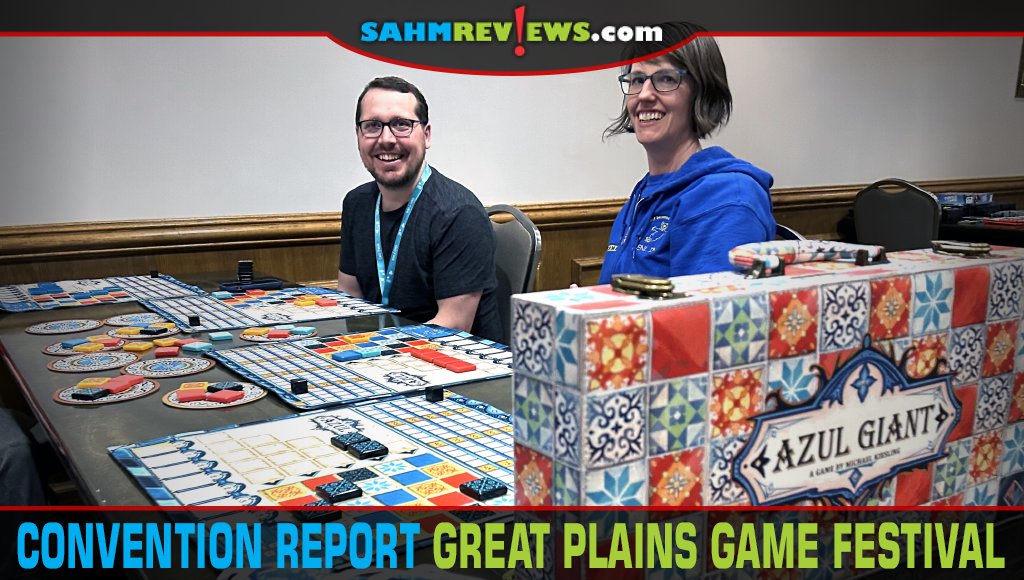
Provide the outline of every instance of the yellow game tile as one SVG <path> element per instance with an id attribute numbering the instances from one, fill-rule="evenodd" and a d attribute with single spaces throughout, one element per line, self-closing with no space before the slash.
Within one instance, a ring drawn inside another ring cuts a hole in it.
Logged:
<path id="1" fill-rule="evenodd" d="M 155 339 L 152 341 L 156 346 L 163 347 L 174 346 L 178 340 L 175 338 L 161 338 L 159 339 Z"/>
<path id="2" fill-rule="evenodd" d="M 153 342 L 141 341 L 136 342 L 130 342 L 126 344 L 122 347 L 123 350 L 133 352 L 144 352 L 154 347 Z"/>
<path id="3" fill-rule="evenodd" d="M 136 335 L 140 334 L 142 329 L 137 327 L 123 327 L 118 330 L 118 334 L 130 336 Z"/>
<path id="4" fill-rule="evenodd" d="M 205 390 L 209 384 L 208 382 L 188 382 L 182 383 L 179 387 L 179 389 L 201 389 Z"/>
<path id="5" fill-rule="evenodd" d="M 112 379 L 105 377 L 91 377 L 83 379 L 76 384 L 76 388 L 88 388 L 99 387 Z"/>
<path id="6" fill-rule="evenodd" d="M 311 306 L 315 304 L 314 300 L 305 299 L 307 300 L 300 300 L 298 299 L 293 301 L 294 306 L 300 306 L 304 307 L 307 306 Z"/>
<path id="7" fill-rule="evenodd" d="M 172 329 L 176 328 L 175 323 L 169 322 L 160 322 L 156 323 L 149 324 L 149 327 L 157 327 L 161 328 Z"/>
<path id="8" fill-rule="evenodd" d="M 242 335 L 253 336 L 263 336 L 269 333 L 271 329 L 266 327 L 253 327 L 245 330 L 241 333 Z"/>
<path id="9" fill-rule="evenodd" d="M 76 352 L 87 353 L 95 352 L 103 349 L 104 345 L 100 343 L 96 342 L 88 342 L 90 343 L 85 343 L 74 346 L 72 350 Z"/>
<path id="10" fill-rule="evenodd" d="M 277 503 L 284 501 L 292 500 L 311 495 L 311 491 L 298 483 L 267 489 L 259 492 L 269 499 Z M 314 501 L 312 497 L 310 501 Z"/>
<path id="11" fill-rule="evenodd" d="M 104 334 L 100 335 L 87 336 L 85 340 L 93 341 L 97 341 L 112 338 L 108 335 Z"/>

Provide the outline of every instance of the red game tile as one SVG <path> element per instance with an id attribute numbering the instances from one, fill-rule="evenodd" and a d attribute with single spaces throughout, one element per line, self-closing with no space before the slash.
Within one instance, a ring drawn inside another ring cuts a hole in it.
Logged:
<path id="1" fill-rule="evenodd" d="M 896 477 L 894 506 L 915 506 L 924 504 L 930 500 L 932 476 L 932 463 L 926 467 L 912 470 L 900 474 Z"/>
<path id="2" fill-rule="evenodd" d="M 794 291 L 774 292 L 770 294 L 771 326 L 769 341 L 769 358 L 784 358 L 812 352 L 817 349 L 817 341 L 819 314 L 819 296 L 817 287 Z"/>
<path id="3" fill-rule="evenodd" d="M 983 377 L 990 377 L 1014 371 L 1015 338 L 1017 334 L 1018 320 L 1000 323 L 988 324 L 987 329 L 986 352 L 982 372 Z"/>
<path id="4" fill-rule="evenodd" d="M 653 458 L 649 460 L 650 486 L 650 506 L 702 506 L 702 490 L 704 447 L 699 447 L 664 456 Z"/>
<path id="5" fill-rule="evenodd" d="M 651 380 L 658 380 L 678 377 L 708 371 L 709 365 L 710 318 L 708 303 L 704 302 L 681 307 L 652 311 L 652 339 Z"/>
<path id="6" fill-rule="evenodd" d="M 984 322 L 986 318 L 986 312 L 989 288 L 989 269 L 985 266 L 980 267 L 964 268 L 954 270 L 954 300 L 952 318 L 952 327 L 959 327 Z"/>
<path id="7" fill-rule="evenodd" d="M 951 441 L 962 439 L 971 435 L 973 431 L 977 393 L 977 385 L 968 385 L 954 389 L 954 394 L 960 402 L 961 406 L 961 413 L 960 420 L 951 433 L 949 439 Z"/>
<path id="8" fill-rule="evenodd" d="M 869 333 L 874 341 L 905 336 L 909 333 L 909 317 L 911 301 L 911 280 L 909 276 L 904 276 L 879 280 L 872 280 L 871 285 L 871 297 L 872 301 L 869 328 Z"/>

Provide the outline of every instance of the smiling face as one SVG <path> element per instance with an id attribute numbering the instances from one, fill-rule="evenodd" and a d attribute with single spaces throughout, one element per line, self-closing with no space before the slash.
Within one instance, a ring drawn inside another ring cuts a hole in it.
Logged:
<path id="1" fill-rule="evenodd" d="M 685 75 L 678 88 L 669 92 L 657 92 L 649 79 L 644 84 L 639 94 L 627 96 L 626 108 L 637 139 L 648 151 L 668 152 L 680 149 L 697 140 L 692 116 L 694 92 L 693 82 L 689 75 Z M 634 64 L 630 70 L 650 75 L 660 70 L 676 67 L 664 57 Z"/>
<path id="2" fill-rule="evenodd" d="M 363 137 L 357 125 L 356 133 L 361 160 L 366 168 L 381 187 L 400 188 L 411 183 L 419 177 L 425 158 L 425 152 L 430 146 L 430 126 L 416 123 L 411 134 L 405 137 L 396 138 L 386 125 L 378 137 Z M 416 99 L 413 94 L 381 89 L 370 89 L 363 97 L 361 104 L 361 117 L 359 121 L 378 120 L 386 124 L 397 117 L 416 121 Z"/>

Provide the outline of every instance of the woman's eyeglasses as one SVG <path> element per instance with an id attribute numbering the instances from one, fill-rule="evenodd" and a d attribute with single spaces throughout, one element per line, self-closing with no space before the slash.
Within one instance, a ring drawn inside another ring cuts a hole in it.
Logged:
<path id="1" fill-rule="evenodd" d="M 661 69 L 650 75 L 641 72 L 635 71 L 620 75 L 618 78 L 622 92 L 627 95 L 639 94 L 647 80 L 650 79 L 655 90 L 659 92 L 670 92 L 678 88 L 688 71 L 684 68 L 676 68 L 672 69 Z"/>

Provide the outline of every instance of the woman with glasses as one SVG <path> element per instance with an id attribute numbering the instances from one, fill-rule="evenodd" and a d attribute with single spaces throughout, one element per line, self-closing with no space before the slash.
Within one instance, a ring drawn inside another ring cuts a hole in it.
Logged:
<path id="1" fill-rule="evenodd" d="M 641 274 L 665 277 L 729 270 L 728 251 L 737 245 L 774 239 L 776 225 L 772 215 L 769 189 L 773 181 L 771 175 L 717 146 L 703 148 L 700 142 L 726 123 L 733 107 L 725 65 L 715 39 L 700 35 L 672 51 L 651 59 L 626 66 L 619 78 L 624 97 L 623 109 L 617 119 L 605 130 L 605 137 L 632 132 L 647 154 L 648 172 L 636 185 L 614 223 L 601 274 L 601 283 L 609 283 L 614 274 Z M 662 48 L 677 45 L 704 28 L 686 23 L 662 23 L 663 39 L 658 43 L 634 43 L 625 50 L 624 61 L 657 53 Z"/>

